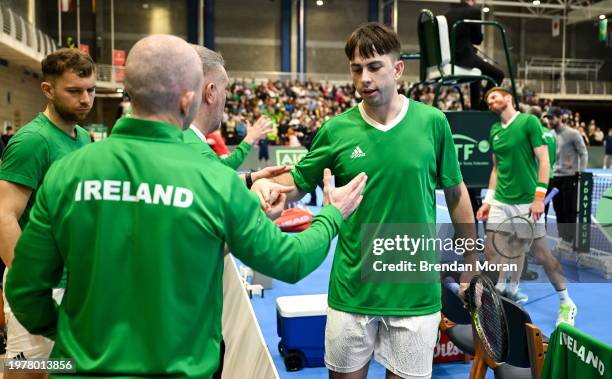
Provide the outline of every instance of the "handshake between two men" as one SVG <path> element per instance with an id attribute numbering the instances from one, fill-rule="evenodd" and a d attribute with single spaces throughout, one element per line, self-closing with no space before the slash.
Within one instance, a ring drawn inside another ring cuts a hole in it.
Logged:
<path id="1" fill-rule="evenodd" d="M 253 182 L 251 189 L 258 195 L 262 208 L 269 218 L 276 219 L 286 207 L 287 203 L 297 201 L 303 197 L 305 193 L 299 190 L 295 184 L 292 176 L 289 172 L 293 168 L 290 166 L 272 166 L 254 173 Z M 363 198 L 363 193 L 367 180 L 366 174 L 362 172 L 344 186 L 336 188 L 332 181 L 332 174 L 330 169 L 326 168 L 323 174 L 323 205 L 331 205 L 336 207 L 341 213 L 344 219 L 351 215 L 361 202 Z"/>

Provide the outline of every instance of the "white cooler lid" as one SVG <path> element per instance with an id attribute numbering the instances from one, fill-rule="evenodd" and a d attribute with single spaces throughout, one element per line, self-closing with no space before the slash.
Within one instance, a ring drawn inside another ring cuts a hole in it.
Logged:
<path id="1" fill-rule="evenodd" d="M 326 315 L 328 306 L 327 301 L 327 294 L 319 294 L 315 295 L 286 296 L 277 298 L 276 302 L 278 311 L 282 317 L 295 317 L 318 316 Z"/>

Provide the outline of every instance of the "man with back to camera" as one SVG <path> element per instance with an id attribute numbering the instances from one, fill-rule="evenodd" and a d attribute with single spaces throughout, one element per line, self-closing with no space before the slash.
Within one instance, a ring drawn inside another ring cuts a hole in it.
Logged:
<path id="1" fill-rule="evenodd" d="M 480 69 L 483 75 L 487 75 L 496 81 L 500 86 L 505 75 L 502 70 L 487 62 L 477 55 L 477 50 L 473 45 L 479 45 L 483 42 L 482 26 L 463 24 L 457 27 L 455 38 L 455 64 L 462 67 Z M 481 20 L 481 10 L 475 7 L 475 0 L 462 0 L 457 4 L 450 4 L 448 11 L 445 14 L 447 21 L 449 33 L 449 43 L 452 27 L 457 21 L 466 19 Z M 470 84 L 471 109 L 486 109 L 486 99 L 484 102 L 481 93 L 482 87 L 480 81 Z M 494 86 L 492 83 L 488 83 L 484 90 L 485 92 Z"/>
<path id="2" fill-rule="evenodd" d="M 488 260 L 496 263 L 501 257 L 493 250 L 492 235 L 496 228 L 508 218 L 517 215 L 531 214 L 535 223 L 535 229 L 533 245 L 536 261 L 542 265 L 551 283 L 557 292 L 560 302 L 556 324 L 563 322 L 574 325 L 577 308 L 569 295 L 560 263 L 549 251 L 543 215 L 545 207 L 544 200 L 548 186 L 550 165 L 547 146 L 542 137 L 542 127 L 539 120 L 533 115 L 522 114 L 515 110 L 511 92 L 501 87 L 493 87 L 486 95 L 490 110 L 500 116 L 500 121 L 492 125 L 490 135 L 490 143 L 493 155 L 493 166 L 489 182 L 489 188 L 482 206 L 477 213 L 477 219 L 487 222 L 487 243 L 485 251 Z M 528 296 L 519 290 L 519 279 L 524 263 L 524 258 L 521 254 L 516 260 L 519 269 L 510 273 L 510 281 L 506 284 L 506 272 L 501 271 L 496 287 L 503 295 L 519 303 L 527 302 Z M 522 232 L 519 227 L 517 233 L 521 239 Z"/>
<path id="3" fill-rule="evenodd" d="M 10 269 L 14 256 L 14 249 L 22 230 L 29 223 L 31 210 L 35 202 L 38 190 L 51 164 L 65 155 L 89 143 L 89 134 L 77 124 L 84 122 L 93 104 L 95 95 L 95 66 L 90 56 L 76 49 L 60 49 L 46 56 L 41 65 L 43 76 L 41 89 L 47 100 L 46 109 L 11 138 L 5 151 L 0 169 L 0 255 L 6 266 Z M 54 342 L 39 335 L 31 335 L 19 322 L 11 310 L 10 304 L 5 301 L 5 313 L 7 320 L 7 358 L 30 359 L 48 357 Z M 54 290 L 54 297 L 60 300 L 64 290 Z M 58 281 L 52 286 L 64 288 L 65 280 Z M 15 373 L 5 372 L 5 378 L 11 378 Z M 27 374 L 33 377 L 45 377 L 41 374 Z"/>
<path id="4" fill-rule="evenodd" d="M 363 99 L 360 104 L 325 122 L 316 134 L 311 149 L 292 172 L 278 176 L 272 181 L 297 188 L 288 194 L 288 201 L 295 201 L 314 189 L 321 178 L 320 171 L 326 167 L 332 168 L 338 183 L 346 183 L 363 170 L 369 177 L 362 205 L 347 221 L 341 230 L 330 278 L 325 344 L 325 362 L 332 378 L 366 378 L 372 354 L 386 369 L 387 378 L 426 378 L 432 375 L 433 350 L 437 339 L 441 305 L 439 275 L 429 281 L 412 280 L 415 276 L 407 272 L 403 282 L 376 282 L 363 280 L 361 275 L 368 270 L 368 260 L 361 252 L 361 238 L 371 238 L 361 231 L 366 225 L 413 224 L 432 225 L 436 223 L 436 186 L 443 187 L 451 218 L 457 227 L 465 223 L 459 236 L 475 239 L 474 218 L 467 191 L 463 182 L 448 121 L 441 111 L 398 94 L 397 85 L 405 65 L 399 58 L 401 47 L 397 34 L 380 23 L 365 23 L 352 33 L 345 46 L 354 85 Z M 266 200 L 270 194 L 269 180 L 261 179 L 252 186 Z M 475 264 L 475 254 L 465 254 L 465 262 Z M 472 273 L 462 277 L 464 289 Z M 406 141 L 410 142 L 410 150 L 406 150 Z"/>
<path id="5" fill-rule="evenodd" d="M 573 245 L 575 238 L 575 226 L 577 218 L 577 197 L 578 185 L 577 174 L 587 168 L 588 160 L 588 151 L 581 135 L 576 129 L 567 126 L 564 121 L 564 113 L 560 108 L 552 107 L 545 113 L 556 135 L 557 141 L 557 158 L 554 167 L 554 176 L 551 181 L 551 186 L 558 188 L 559 192 L 553 199 L 553 206 L 555 210 L 560 240 L 556 248 L 566 250 L 573 250 Z"/>
<path id="6" fill-rule="evenodd" d="M 342 222 L 360 203 L 366 176 L 362 173 L 342 188 L 332 188 L 329 169 L 325 174 L 327 203 L 308 230 L 297 235 L 284 235 L 262 212 L 256 196 L 248 191 L 234 172 L 214 159 L 193 153 L 194 149 L 183 142 L 182 130 L 190 125 L 201 103 L 202 65 L 194 49 L 178 37 L 154 34 L 138 41 L 129 52 L 125 69 L 125 86 L 132 99 L 133 115 L 118 120 L 110 137 L 71 154 L 51 168 L 39 192 L 30 221 L 16 247 L 15 261 L 7 279 L 7 295 L 16 316 L 29 331 L 56 339 L 51 358 L 73 359 L 77 374 L 95 377 L 128 376 L 207 378 L 218 368 L 221 330 L 223 247 L 226 242 L 235 256 L 259 272 L 290 282 L 297 282 L 321 264 Z M 53 302 L 50 291 L 65 266 L 68 273 L 66 296 L 58 309 Z"/>

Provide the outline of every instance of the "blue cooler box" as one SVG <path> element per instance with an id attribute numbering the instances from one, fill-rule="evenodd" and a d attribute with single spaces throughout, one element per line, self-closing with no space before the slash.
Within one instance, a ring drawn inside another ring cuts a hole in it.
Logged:
<path id="1" fill-rule="evenodd" d="M 281 338 L 278 348 L 284 359 L 285 365 L 288 371 L 297 371 L 304 367 L 324 367 L 324 341 L 327 307 L 327 294 L 317 295 L 285 296 L 277 298 L 277 334 Z"/>

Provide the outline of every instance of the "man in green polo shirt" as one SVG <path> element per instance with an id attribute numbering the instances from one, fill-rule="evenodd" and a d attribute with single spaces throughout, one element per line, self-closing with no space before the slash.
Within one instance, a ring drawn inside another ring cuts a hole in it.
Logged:
<path id="1" fill-rule="evenodd" d="M 133 104 L 133 116 L 118 121 L 110 137 L 65 157 L 51 168 L 39 191 L 30 221 L 17 245 L 15 259 L 7 279 L 7 296 L 18 319 L 32 333 L 44 335 L 56 341 L 50 358 L 73 359 L 77 374 L 90 377 L 158 377 L 209 378 L 218 367 L 221 330 L 223 247 L 226 242 L 234 255 L 259 272 L 290 282 L 297 282 L 321 264 L 343 220 L 359 205 L 367 177 L 362 173 L 341 189 L 331 187 L 329 169 L 325 176 L 327 203 L 308 230 L 298 235 L 285 235 L 261 211 L 257 197 L 247 190 L 234 171 L 211 158 L 195 154 L 193 148 L 184 143 L 182 130 L 190 124 L 198 110 L 202 87 L 202 68 L 197 54 L 185 41 L 171 35 L 152 35 L 137 42 L 128 55 L 125 71 L 125 85 Z M 66 294 L 59 309 L 51 298 L 51 289 L 60 277 L 64 267 L 68 273 Z"/>
<path id="2" fill-rule="evenodd" d="M 4 152 L 0 169 L 0 255 L 8 269 L 12 266 L 14 255 L 14 248 L 23 228 L 29 223 L 31 210 L 35 202 L 37 192 L 52 163 L 65 155 L 82 147 L 90 142 L 89 134 L 77 124 L 84 122 L 94 102 L 95 90 L 95 66 L 90 56 L 76 49 L 60 49 L 46 57 L 42 62 L 43 80 L 40 87 L 47 100 L 46 109 L 33 120 L 21 128 L 11 140 Z M 7 358 L 16 358 L 27 359 L 48 357 L 53 342 L 43 337 L 30 335 L 18 322 L 11 311 L 9 304 L 5 300 L 5 313 L 7 321 Z M 57 290 L 54 295 L 59 299 L 63 291 Z M 5 373 L 5 377 L 10 378 L 13 373 Z M 57 287 L 59 282 L 54 282 L 52 287 Z"/>
<path id="3" fill-rule="evenodd" d="M 537 263 L 542 264 L 548 277 L 559 296 L 560 302 L 557 323 L 564 322 L 574 325 L 577 308 L 569 296 L 561 265 L 549 251 L 543 215 L 545 209 L 544 202 L 550 175 L 549 153 L 543 137 L 541 124 L 535 116 L 521 113 L 515 110 L 510 92 L 502 87 L 494 87 L 485 96 L 490 110 L 499 115 L 501 121 L 491 125 L 490 142 L 493 154 L 493 167 L 490 178 L 488 191 L 482 205 L 476 214 L 479 220 L 487 221 L 487 247 L 485 251 L 488 260 L 497 262 L 501 258 L 492 247 L 492 235 L 498 226 L 511 216 L 531 214 L 535 224 L 533 248 Z M 518 283 L 524 262 L 523 255 L 515 261 L 519 269 L 510 273 L 500 272 L 500 278 L 496 286 L 501 293 L 517 302 L 527 302 L 528 296 L 519 291 Z M 523 235 L 520 227 L 515 232 L 526 241 L 530 236 Z M 507 274 L 511 277 L 509 283 L 505 284 Z"/>
<path id="4" fill-rule="evenodd" d="M 299 162 L 291 173 L 273 179 L 278 183 L 297 187 L 289 196 L 289 201 L 312 191 L 320 180 L 322 168 L 331 167 L 337 183 L 346 183 L 363 170 L 369 177 L 362 205 L 342 226 L 330 278 L 325 345 L 325 362 L 332 378 L 365 378 L 372 355 L 387 369 L 387 378 L 406 377 L 431 377 L 433 352 L 438 332 L 441 304 L 439 274 L 427 280 L 414 279 L 418 274 L 405 271 L 399 281 L 389 280 L 393 274 L 375 281 L 362 278 L 371 273 L 370 254 L 361 252 L 373 239 L 367 229 L 386 228 L 394 224 L 405 228 L 436 225 L 436 187 L 443 187 L 451 217 L 454 223 L 463 223 L 470 238 L 475 238 L 474 218 L 467 190 L 463 182 L 449 124 L 443 113 L 434 108 L 409 99 L 397 93 L 397 84 L 405 66 L 399 58 L 401 47 L 397 33 L 378 23 L 367 23 L 355 30 L 346 43 L 345 52 L 349 60 L 353 82 L 363 101 L 358 105 L 324 123 L 316 135 L 309 153 Z M 266 200 L 269 192 L 267 180 L 259 180 L 253 186 Z M 466 262 L 475 263 L 475 254 L 464 256 Z"/>

